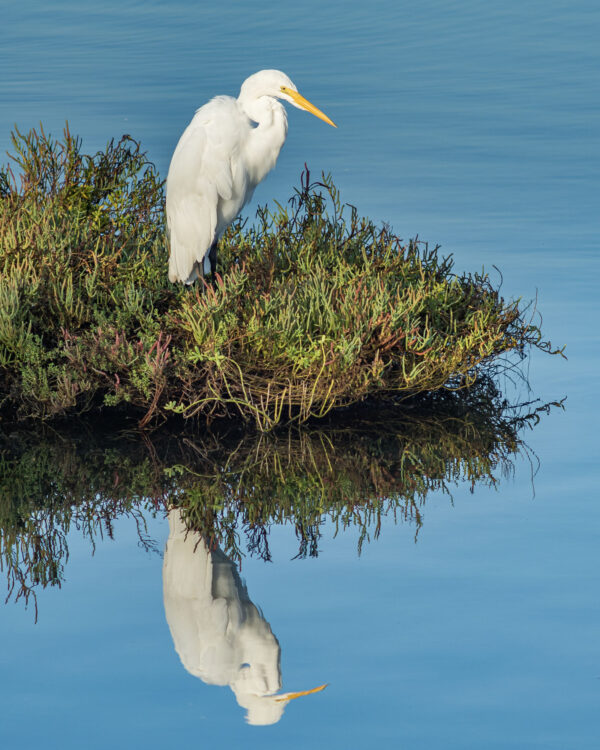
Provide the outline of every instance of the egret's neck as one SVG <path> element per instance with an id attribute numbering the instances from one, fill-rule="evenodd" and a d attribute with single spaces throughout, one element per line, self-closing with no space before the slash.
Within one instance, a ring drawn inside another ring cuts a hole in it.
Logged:
<path id="1" fill-rule="evenodd" d="M 244 112 L 256 125 L 249 133 L 244 150 L 244 155 L 247 168 L 255 185 L 259 183 L 274 166 L 287 134 L 287 117 L 285 109 L 281 103 L 273 97 L 262 96 L 248 101 L 241 97 L 237 101 Z"/>

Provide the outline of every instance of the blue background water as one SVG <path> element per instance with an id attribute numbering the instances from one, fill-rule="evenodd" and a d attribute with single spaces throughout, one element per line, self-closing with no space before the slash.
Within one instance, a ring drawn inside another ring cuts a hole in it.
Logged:
<path id="1" fill-rule="evenodd" d="M 421 748 L 597 748 L 600 735 L 600 598 L 598 469 L 599 259 L 600 6 L 594 1 L 499 2 L 232 2 L 46 2 L 26 0 L 3 7 L 0 34 L 0 151 L 7 149 L 12 125 L 25 129 L 40 122 L 57 134 L 66 120 L 92 150 L 126 131 L 141 140 L 164 175 L 178 137 L 198 106 L 217 92 L 236 94 L 244 77 L 264 67 L 279 67 L 340 126 L 338 131 L 296 109 L 289 112 L 290 134 L 275 171 L 257 191 L 257 201 L 287 200 L 305 161 L 315 173 L 330 171 L 345 200 L 407 238 L 416 234 L 454 254 L 459 269 L 501 268 L 507 296 L 537 297 L 546 333 L 557 345 L 567 344 L 568 359 L 534 357 L 529 370 L 534 395 L 548 400 L 568 395 L 567 410 L 547 418 L 528 438 L 541 463 L 533 492 L 527 462 L 496 491 L 457 489 L 452 506 L 446 496 L 429 502 L 417 545 L 411 527 L 386 524 L 381 537 L 358 557 L 352 532 L 325 541 L 318 561 L 289 561 L 295 551 L 289 529 L 273 531 L 274 566 L 247 559 L 243 571 L 252 599 L 261 606 L 281 644 L 284 688 L 297 690 L 329 681 L 325 692 L 290 704 L 277 726 L 247 727 L 229 689 L 205 686 L 183 670 L 174 651 L 162 610 L 161 559 L 141 552 L 131 523 L 118 524 L 115 541 L 101 544 L 92 558 L 89 545 L 73 536 L 65 587 L 41 594 L 39 624 L 18 605 L 5 606 L 0 617 L 0 728 L 7 747 L 171 746 L 177 744 L 278 747 L 391 745 Z M 156 520 L 151 531 L 162 547 L 166 523 Z"/>

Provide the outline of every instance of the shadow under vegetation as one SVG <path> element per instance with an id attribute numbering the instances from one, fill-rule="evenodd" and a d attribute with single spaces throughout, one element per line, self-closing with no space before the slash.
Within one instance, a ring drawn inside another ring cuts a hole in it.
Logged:
<path id="1" fill-rule="evenodd" d="M 399 408 L 368 403 L 300 427 L 290 427 L 265 433 L 245 430 L 238 423 L 221 422 L 202 432 L 163 430 L 152 433 L 115 431 L 113 422 L 66 423 L 29 431 L 19 427 L 0 434 L 0 563 L 7 578 L 7 599 L 30 601 L 38 587 L 60 586 L 68 556 L 67 536 L 75 528 L 94 545 L 99 538 L 113 537 L 114 522 L 123 515 L 135 519 L 141 544 L 150 550 L 155 546 L 147 531 L 147 519 L 178 507 L 185 525 L 203 538 L 209 550 L 220 547 L 231 560 L 239 563 L 246 552 L 270 560 L 269 529 L 276 524 L 292 524 L 298 539 L 298 557 L 317 556 L 323 523 L 332 523 L 338 532 L 353 525 L 359 529 L 358 552 L 366 541 L 378 537 L 384 516 L 411 522 L 417 535 L 423 521 L 423 507 L 430 492 L 450 492 L 459 484 L 492 486 L 512 472 L 519 453 L 530 455 L 521 433 L 539 422 L 540 416 L 559 404 L 514 406 L 505 400 L 491 379 L 481 379 L 468 391 L 445 391 L 413 401 L 404 400 Z"/>

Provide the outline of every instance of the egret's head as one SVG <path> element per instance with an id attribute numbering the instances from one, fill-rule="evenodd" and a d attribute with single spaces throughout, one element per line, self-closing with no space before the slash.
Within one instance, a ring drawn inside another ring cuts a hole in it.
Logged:
<path id="1" fill-rule="evenodd" d="M 244 100 L 257 99 L 262 96 L 268 96 L 287 101 L 297 108 L 307 111 L 323 120 L 334 127 L 337 127 L 334 122 L 310 102 L 298 93 L 297 87 L 284 72 L 276 70 L 264 70 L 256 73 L 245 80 L 241 87 L 240 98 Z"/>

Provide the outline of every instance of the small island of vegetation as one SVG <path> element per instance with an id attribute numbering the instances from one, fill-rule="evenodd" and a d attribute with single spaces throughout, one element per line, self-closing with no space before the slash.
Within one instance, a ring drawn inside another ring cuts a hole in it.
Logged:
<path id="1" fill-rule="evenodd" d="M 143 428 L 175 414 L 200 418 L 236 415 L 264 430 L 281 422 L 302 421 L 369 398 L 396 399 L 448 389 L 469 388 L 480 376 L 490 374 L 506 354 L 521 354 L 529 345 L 556 354 L 520 301 L 506 302 L 486 274 L 454 274 L 452 260 L 416 241 L 403 242 L 386 227 L 380 229 L 350 206 L 343 206 L 330 177 L 313 183 L 307 170 L 288 205 L 259 209 L 256 223 L 247 227 L 240 221 L 231 226 L 220 242 L 218 272 L 213 280 L 190 287 L 168 283 L 163 183 L 137 142 L 126 135 L 94 155 L 82 154 L 81 141 L 65 129 L 62 139 L 54 140 L 42 130 L 13 134 L 13 165 L 0 170 L 0 410 L 6 419 L 43 419 L 101 409 L 134 413 Z"/>

